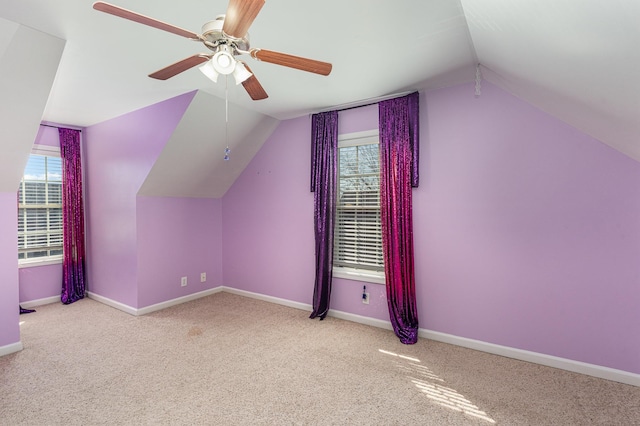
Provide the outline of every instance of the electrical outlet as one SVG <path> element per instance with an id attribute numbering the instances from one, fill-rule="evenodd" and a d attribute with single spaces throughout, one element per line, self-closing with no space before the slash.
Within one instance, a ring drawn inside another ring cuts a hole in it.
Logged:
<path id="1" fill-rule="evenodd" d="M 187 286 L 187 278 L 186 276 L 181 278 L 181 285 L 182 287 Z"/>
<path id="2" fill-rule="evenodd" d="M 363 293 L 362 299 L 362 303 L 365 304 L 369 304 L 369 293 Z"/>
<path id="3" fill-rule="evenodd" d="M 204 272 L 203 271 L 200 275 L 200 281 L 202 282 L 206 282 L 206 273 Z"/>

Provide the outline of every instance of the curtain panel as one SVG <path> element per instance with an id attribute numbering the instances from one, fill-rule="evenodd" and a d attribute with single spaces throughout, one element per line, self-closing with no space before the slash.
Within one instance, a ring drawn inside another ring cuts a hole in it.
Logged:
<path id="1" fill-rule="evenodd" d="M 418 340 L 418 319 L 416 301 L 414 266 L 412 218 L 412 187 L 418 186 L 418 148 L 419 144 L 418 111 L 418 92 L 406 96 L 379 102 L 380 153 L 380 194 L 381 216 L 387 297 L 390 319 L 395 333 L 403 344 L 413 344 Z"/>
<path id="2" fill-rule="evenodd" d="M 59 133 L 63 172 L 62 193 L 63 227 L 63 279 L 61 297 L 62 303 L 69 304 L 85 297 L 85 269 L 84 220 L 81 158 L 80 131 L 71 129 L 60 128 Z"/>
<path id="3" fill-rule="evenodd" d="M 314 193 L 315 264 L 315 279 L 313 299 L 313 310 L 310 317 L 324 319 L 329 310 L 332 281 L 333 255 L 333 237 L 336 209 L 338 118 L 337 110 L 312 115 L 311 183 L 310 188 Z"/>

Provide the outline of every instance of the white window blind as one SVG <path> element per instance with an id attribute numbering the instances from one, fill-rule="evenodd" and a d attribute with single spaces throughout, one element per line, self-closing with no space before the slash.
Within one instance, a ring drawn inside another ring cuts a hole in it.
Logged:
<path id="1" fill-rule="evenodd" d="M 18 192 L 18 256 L 20 261 L 52 259 L 61 257 L 63 245 L 62 202 L 62 168 L 60 156 L 50 155 L 31 154 L 24 172 Z"/>
<path id="2" fill-rule="evenodd" d="M 384 271 L 380 211 L 380 200 L 379 191 L 380 181 L 379 158 L 379 148 L 377 134 L 375 137 L 355 138 L 341 141 L 339 146 L 338 165 L 338 193 L 336 222 L 334 236 L 334 266 L 352 268 L 370 271 Z"/>

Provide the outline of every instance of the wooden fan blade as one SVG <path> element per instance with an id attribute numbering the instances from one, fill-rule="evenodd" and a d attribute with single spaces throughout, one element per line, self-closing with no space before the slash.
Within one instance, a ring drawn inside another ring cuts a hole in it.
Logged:
<path id="1" fill-rule="evenodd" d="M 243 86 L 249 95 L 253 100 L 260 100 L 268 98 L 268 95 L 259 82 L 249 67 L 249 66 L 244 63 L 245 68 L 253 75 L 242 83 Z"/>
<path id="2" fill-rule="evenodd" d="M 226 35 L 240 39 L 244 37 L 248 31 L 249 28 L 265 3 L 265 0 L 230 0 L 226 12 L 222 30 Z"/>
<path id="3" fill-rule="evenodd" d="M 155 72 L 148 76 L 155 79 L 166 80 L 197 65 L 204 63 L 211 58 L 206 55 L 197 54 L 190 57 L 184 59 L 166 67 Z"/>
<path id="4" fill-rule="evenodd" d="M 268 50 L 262 49 L 251 49 L 250 53 L 253 58 L 258 60 L 314 73 L 326 76 L 329 75 L 332 69 L 332 64 L 328 63 L 296 56 Z"/>
<path id="5" fill-rule="evenodd" d="M 200 40 L 200 36 L 197 34 L 172 25 L 137 13 L 120 7 L 99 1 L 93 4 L 93 9 L 103 12 L 149 26 L 188 38 L 196 40 Z"/>

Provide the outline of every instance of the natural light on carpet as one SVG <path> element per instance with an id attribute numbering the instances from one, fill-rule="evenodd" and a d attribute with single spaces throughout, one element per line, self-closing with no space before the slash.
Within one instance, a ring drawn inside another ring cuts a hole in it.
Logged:
<path id="1" fill-rule="evenodd" d="M 466 414 L 473 417 L 481 419 L 490 423 L 496 423 L 487 414 L 454 389 L 441 385 L 446 381 L 434 373 L 427 367 L 420 364 L 420 360 L 413 357 L 398 354 L 385 350 L 379 349 L 380 353 L 396 358 L 393 362 L 398 369 L 407 374 L 413 384 L 432 402 L 443 407 Z M 435 381 L 441 383 L 431 383 Z"/>

